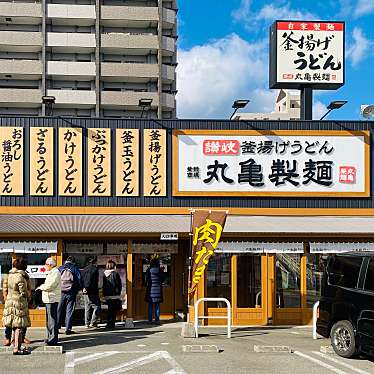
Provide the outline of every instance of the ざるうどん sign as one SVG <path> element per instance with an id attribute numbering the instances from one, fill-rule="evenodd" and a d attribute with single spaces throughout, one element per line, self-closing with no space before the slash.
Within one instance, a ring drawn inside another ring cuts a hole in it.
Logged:
<path id="1" fill-rule="evenodd" d="M 344 59 L 345 55 L 344 40 L 345 25 L 343 22 L 295 21 L 276 21 L 272 26 L 270 30 L 270 88 L 299 88 L 306 85 L 317 89 L 336 89 L 344 85 Z"/>
<path id="2" fill-rule="evenodd" d="M 205 130 L 179 131 L 175 130 L 174 134 L 173 157 L 174 162 L 173 191 L 174 196 L 267 196 L 271 195 L 290 196 L 370 196 L 369 184 L 370 173 L 369 166 L 369 133 L 364 131 L 351 132 L 341 131 L 239 131 L 213 131 Z"/>

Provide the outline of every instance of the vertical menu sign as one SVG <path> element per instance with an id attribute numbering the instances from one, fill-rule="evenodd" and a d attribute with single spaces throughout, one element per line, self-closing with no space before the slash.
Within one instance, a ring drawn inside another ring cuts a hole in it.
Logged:
<path id="1" fill-rule="evenodd" d="M 144 196 L 151 196 L 155 197 L 162 196 L 166 196 L 166 130 L 162 129 L 145 129 L 144 132 Z"/>
<path id="2" fill-rule="evenodd" d="M 54 129 L 50 127 L 31 127 L 30 130 L 30 195 L 41 196 L 53 196 L 53 178 L 54 174 L 53 153 L 53 133 Z"/>
<path id="3" fill-rule="evenodd" d="M 23 195 L 23 153 L 24 149 L 23 140 L 24 133 L 23 132 L 23 128 L 19 127 L 1 127 L 0 130 L 1 154 L 1 161 L 0 168 L 1 172 L 0 191 L 0 195 L 7 195 L 12 196 L 19 195 Z"/>
<path id="4" fill-rule="evenodd" d="M 111 134 L 109 128 L 89 128 L 88 131 L 88 186 L 88 196 L 111 196 Z"/>
<path id="5" fill-rule="evenodd" d="M 82 128 L 59 128 L 59 185 L 58 190 L 60 196 L 82 196 Z"/>
<path id="6" fill-rule="evenodd" d="M 116 129 L 116 196 L 139 196 L 139 129 Z"/>

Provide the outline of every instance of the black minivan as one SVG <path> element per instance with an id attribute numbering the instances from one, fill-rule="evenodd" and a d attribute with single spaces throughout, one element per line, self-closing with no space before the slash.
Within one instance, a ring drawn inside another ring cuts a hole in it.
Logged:
<path id="1" fill-rule="evenodd" d="M 317 323 L 317 332 L 324 337 L 330 337 L 332 346 L 335 352 L 342 357 L 351 357 L 358 353 L 365 353 L 374 356 L 374 253 L 349 253 L 328 256 L 323 278 Z"/>

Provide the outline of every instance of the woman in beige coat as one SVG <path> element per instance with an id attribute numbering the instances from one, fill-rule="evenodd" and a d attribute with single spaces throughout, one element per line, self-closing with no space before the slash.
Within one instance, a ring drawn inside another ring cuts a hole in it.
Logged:
<path id="1" fill-rule="evenodd" d="M 3 326 L 12 328 L 14 332 L 14 346 L 13 355 L 23 355 L 31 353 L 25 349 L 21 351 L 21 345 L 23 340 L 22 333 L 23 329 L 29 327 L 31 324 L 29 314 L 28 303 L 29 287 L 28 276 L 26 272 L 27 264 L 24 259 L 16 259 L 13 264 L 13 268 L 10 272 L 8 278 L 8 292 L 3 313 Z"/>

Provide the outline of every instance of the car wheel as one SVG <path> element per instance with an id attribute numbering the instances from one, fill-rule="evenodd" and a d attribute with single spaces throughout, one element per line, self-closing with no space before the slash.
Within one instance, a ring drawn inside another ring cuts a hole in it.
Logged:
<path id="1" fill-rule="evenodd" d="M 356 347 L 355 336 L 352 324 L 346 320 L 342 320 L 334 324 L 331 330 L 331 343 L 335 353 L 342 357 L 349 358 L 356 354 Z"/>

